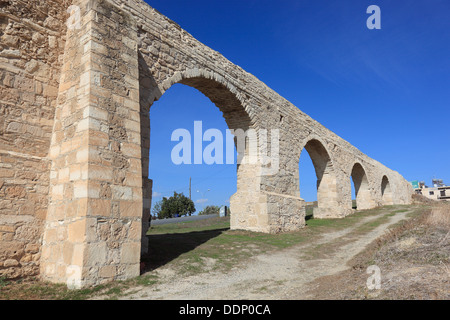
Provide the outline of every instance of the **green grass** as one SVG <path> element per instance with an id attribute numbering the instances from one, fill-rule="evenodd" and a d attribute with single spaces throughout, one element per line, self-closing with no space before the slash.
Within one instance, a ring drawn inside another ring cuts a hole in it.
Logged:
<path id="1" fill-rule="evenodd" d="M 28 299 L 37 300 L 41 299 L 50 300 L 84 300 L 104 289 L 104 286 L 97 286 L 92 288 L 79 290 L 68 290 L 65 284 L 55 284 L 43 282 L 31 281 L 5 281 L 5 282 L 0 291 L 0 299 L 17 300 Z"/>
<path id="2" fill-rule="evenodd" d="M 27 280 L 9 281 L 3 279 L 0 282 L 0 300 L 85 300 L 97 296 L 102 296 L 106 299 L 116 299 L 124 295 L 126 290 L 139 286 L 152 286 L 158 283 L 158 278 L 154 275 L 145 275 L 124 281 L 118 281 L 100 285 L 89 288 L 77 290 L 69 290 L 65 284 L 56 284 L 44 282 L 40 282 L 32 279 Z"/>
<path id="3" fill-rule="evenodd" d="M 392 214 L 387 214 L 369 222 L 365 223 L 358 227 L 354 230 L 354 233 L 360 234 L 364 234 L 369 232 L 381 225 L 387 223 Z"/>
<path id="4" fill-rule="evenodd" d="M 380 214 L 380 209 L 373 209 L 371 210 L 358 211 L 344 218 L 338 219 L 339 218 L 327 219 L 312 219 L 307 221 L 307 226 L 311 228 L 321 228 L 321 231 L 325 231 L 327 229 L 340 230 L 348 227 L 352 225 L 356 222 L 365 217 L 370 216 L 376 215 Z"/>
<path id="5" fill-rule="evenodd" d="M 198 221 L 192 221 L 179 223 L 160 225 L 152 226 L 147 233 L 148 235 L 169 234 L 177 233 L 178 234 L 182 233 L 186 233 L 198 231 L 204 231 L 222 229 L 230 227 L 229 218 L 221 218 L 217 217 Z"/>
<path id="6" fill-rule="evenodd" d="M 0 278 L 0 290 L 7 285 L 8 282 L 7 281 L 5 277 L 3 276 L 1 277 Z"/>

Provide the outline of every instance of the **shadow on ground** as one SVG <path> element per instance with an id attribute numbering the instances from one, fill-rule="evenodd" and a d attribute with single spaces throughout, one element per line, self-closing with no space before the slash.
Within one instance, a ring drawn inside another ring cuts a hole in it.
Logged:
<path id="1" fill-rule="evenodd" d="M 149 242 L 149 253 L 145 255 L 141 258 L 141 273 L 149 272 L 168 263 L 183 254 L 192 250 L 211 239 L 216 237 L 229 230 L 229 228 L 222 228 L 213 230 L 189 232 L 185 233 L 164 234 L 156 235 L 147 235 Z"/>

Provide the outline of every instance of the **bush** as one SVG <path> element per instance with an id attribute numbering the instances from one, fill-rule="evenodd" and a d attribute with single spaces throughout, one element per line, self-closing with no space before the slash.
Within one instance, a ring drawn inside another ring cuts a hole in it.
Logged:
<path id="1" fill-rule="evenodd" d="M 158 217 L 158 219 L 172 218 L 176 215 L 183 216 L 190 215 L 196 211 L 195 207 L 194 202 L 183 194 L 174 192 L 173 196 L 169 198 L 164 197 L 162 200 L 156 203 L 153 209 L 153 213 Z"/>
<path id="2" fill-rule="evenodd" d="M 211 205 L 212 206 L 207 206 L 204 210 L 199 213 L 199 215 L 206 215 L 219 214 L 220 212 L 220 208 L 219 206 L 215 206 Z"/>

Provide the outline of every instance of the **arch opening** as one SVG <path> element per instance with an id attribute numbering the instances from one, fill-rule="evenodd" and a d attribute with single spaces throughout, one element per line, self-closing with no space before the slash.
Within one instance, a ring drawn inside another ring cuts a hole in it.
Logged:
<path id="1" fill-rule="evenodd" d="M 357 210 L 356 193 L 354 182 L 352 178 L 350 178 L 351 188 L 351 206 L 352 210 Z"/>
<path id="2" fill-rule="evenodd" d="M 393 197 L 389 180 L 387 176 L 383 176 L 381 184 L 381 191 L 382 201 L 382 205 L 393 205 Z"/>
<path id="3" fill-rule="evenodd" d="M 312 138 L 305 146 L 301 154 L 300 159 L 305 152 L 309 155 L 315 172 L 316 182 L 315 189 L 317 197 L 315 202 L 312 208 L 307 206 L 307 213 L 312 214 L 314 218 L 325 218 L 335 216 L 338 209 L 337 181 L 332 162 L 329 154 L 322 143 L 318 140 Z M 300 176 L 300 182 L 303 179 Z M 299 184 L 303 185 L 302 182 Z"/>
<path id="4" fill-rule="evenodd" d="M 142 253 L 145 259 L 159 255 L 146 255 L 154 247 L 154 243 L 149 245 L 146 234 L 150 224 L 150 220 L 155 214 L 152 210 L 155 204 L 163 198 L 172 196 L 173 192 L 182 193 L 194 201 L 196 208 L 195 216 L 209 205 L 229 207 L 237 217 L 241 210 L 240 202 L 248 200 L 249 196 L 242 195 L 238 190 L 255 190 L 250 187 L 256 176 L 251 165 L 237 163 L 236 139 L 230 138 L 227 129 L 248 131 L 252 126 L 249 116 L 241 102 L 226 86 L 212 79 L 200 77 L 179 79 L 174 83 L 157 99 L 149 98 L 156 90 L 145 86 L 152 81 L 141 80 L 141 134 L 144 207 Z M 170 139 L 175 129 L 183 129 L 190 133 L 191 143 L 191 159 L 189 163 L 174 164 L 171 151 L 178 142 Z M 214 159 L 214 163 L 206 163 L 204 156 L 207 148 L 214 144 L 214 149 L 209 153 Z M 219 134 L 207 139 L 206 134 L 210 129 Z M 202 124 L 200 132 L 196 131 L 198 122 Z M 200 141 L 200 150 L 194 146 L 196 142 Z M 247 150 L 249 143 L 245 143 L 244 154 Z M 142 72 L 141 77 L 150 75 Z M 196 162 L 200 156 L 200 163 Z"/>
<path id="5" fill-rule="evenodd" d="M 374 207 L 373 201 L 371 193 L 369 186 L 369 182 L 366 173 L 364 169 L 360 163 L 356 163 L 353 167 L 351 174 L 351 179 L 353 183 L 354 187 L 355 197 L 355 206 L 351 205 L 354 209 L 361 210 L 369 209 Z"/>

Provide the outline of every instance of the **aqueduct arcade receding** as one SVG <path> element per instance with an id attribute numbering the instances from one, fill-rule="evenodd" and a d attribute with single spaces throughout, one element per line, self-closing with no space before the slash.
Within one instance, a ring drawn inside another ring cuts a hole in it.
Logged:
<path id="1" fill-rule="evenodd" d="M 314 163 L 318 179 L 319 217 L 344 217 L 352 212 L 350 176 L 358 190 L 358 208 L 369 208 L 386 204 L 406 204 L 411 202 L 412 189 L 402 176 L 370 158 L 305 114 L 253 76 L 232 63 L 220 54 L 200 43 L 176 24 L 140 0 L 55 0 L 43 2 L 31 0 L 25 9 L 21 2 L 9 1 L 0 5 L 0 19 L 2 43 L 0 58 L 2 100 L 0 107 L 0 236 L 0 274 L 12 278 L 39 274 L 43 280 L 66 283 L 72 287 L 82 287 L 139 275 L 140 255 L 148 249 L 145 236 L 150 212 L 152 182 L 148 179 L 149 129 L 149 107 L 174 84 L 182 83 L 200 90 L 220 108 L 230 128 L 253 129 L 261 136 L 264 130 L 279 130 L 278 163 L 274 164 L 242 164 L 238 166 L 238 190 L 231 198 L 231 228 L 270 233 L 297 230 L 305 225 L 305 203 L 299 196 L 298 163 L 301 151 L 306 147 Z M 81 18 L 78 24 L 66 26 L 67 8 L 71 5 L 77 6 Z M 272 150 L 274 142 L 268 138 L 268 149 Z"/>

